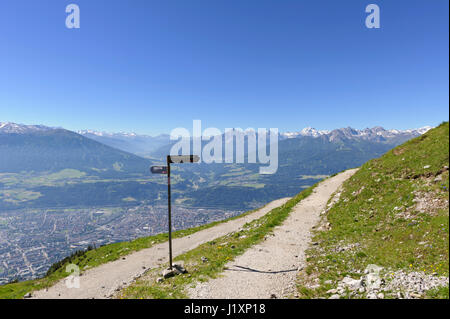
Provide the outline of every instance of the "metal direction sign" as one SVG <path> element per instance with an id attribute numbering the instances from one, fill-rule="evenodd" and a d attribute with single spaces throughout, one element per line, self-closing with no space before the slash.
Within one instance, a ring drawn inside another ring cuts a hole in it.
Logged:
<path id="1" fill-rule="evenodd" d="M 170 177 L 171 173 L 170 164 L 173 163 L 193 163 L 199 161 L 199 156 L 195 155 L 172 155 L 174 156 L 167 155 L 167 166 L 152 166 L 150 169 L 151 173 L 156 174 L 167 174 L 168 198 L 168 224 L 169 246 L 169 265 L 172 270 L 172 237 L 171 232 L 172 234 L 171 203 L 171 186 Z"/>
<path id="2" fill-rule="evenodd" d="M 156 174 L 168 174 L 168 167 L 166 166 L 152 166 L 150 169 L 151 173 Z"/>
<path id="3" fill-rule="evenodd" d="M 168 156 L 168 159 L 169 163 L 191 163 L 198 162 L 199 160 L 199 156 L 195 155 L 171 155 L 173 156 Z"/>

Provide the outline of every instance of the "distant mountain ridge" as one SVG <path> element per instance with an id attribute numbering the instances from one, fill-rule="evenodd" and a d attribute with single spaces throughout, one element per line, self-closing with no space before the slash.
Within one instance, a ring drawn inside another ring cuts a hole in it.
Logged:
<path id="1" fill-rule="evenodd" d="M 132 173 L 139 173 L 146 170 L 150 162 L 131 153 L 116 149 L 65 129 L 48 127 L 40 125 L 21 125 L 13 123 L 0 123 L 0 172 L 20 172 L 27 171 L 42 172 L 46 171 L 53 172 L 69 168 L 90 172 L 97 175 L 120 175 Z"/>
<path id="2" fill-rule="evenodd" d="M 31 133 L 48 131 L 50 130 L 57 129 L 55 128 L 49 127 L 41 125 L 30 125 L 18 124 L 10 122 L 0 122 L 0 133 L 19 134 Z"/>
<path id="3" fill-rule="evenodd" d="M 358 138 L 369 139 L 378 136 L 388 138 L 400 135 L 410 134 L 415 135 L 422 135 L 434 127 L 431 126 L 402 130 L 393 129 L 387 130 L 380 126 L 376 126 L 372 128 L 356 129 L 350 127 L 331 130 L 320 130 L 310 127 L 306 127 L 299 131 L 289 132 L 279 132 L 280 138 L 294 138 L 302 136 L 318 137 L 323 136 L 328 136 L 331 138 L 338 134 L 342 134 L 349 138 Z M 156 136 L 152 136 L 144 134 L 139 134 L 132 132 L 108 132 L 92 130 L 79 130 L 74 133 L 89 137 L 94 136 L 108 138 L 125 138 L 132 139 L 139 138 L 158 139 L 162 140 L 171 138 L 169 134 L 161 134 Z M 59 129 L 62 127 L 50 127 L 42 125 L 28 125 L 9 122 L 0 122 L 0 133 L 15 133 L 20 134 L 41 131 L 46 131 L 54 129 Z"/>
<path id="4" fill-rule="evenodd" d="M 379 126 L 360 130 L 349 127 L 331 130 L 318 130 L 309 126 L 297 132 L 283 132 L 279 133 L 279 140 L 307 137 L 320 138 L 325 139 L 330 142 L 342 142 L 345 140 L 362 140 L 397 145 L 415 137 L 422 135 L 433 127 L 427 126 L 415 129 L 399 130 L 392 129 L 387 130 Z M 146 135 L 141 135 L 134 133 L 124 133 L 126 132 L 114 133 L 101 132 L 90 130 L 77 131 L 80 134 L 98 141 L 110 146 L 139 155 L 160 155 L 159 147 L 166 152 L 167 146 L 175 142 L 170 140 L 170 135 L 164 134 L 154 137 Z"/>
<path id="5" fill-rule="evenodd" d="M 78 134 L 115 148 L 135 154 L 141 156 L 148 156 L 157 149 L 162 146 L 170 143 L 170 136 L 166 134 L 162 134 L 157 136 L 142 135 L 134 133 L 121 132 L 117 133 L 102 132 L 91 130 L 82 130 L 77 132 Z"/>
<path id="6" fill-rule="evenodd" d="M 401 136 L 409 137 L 422 135 L 432 128 L 431 126 L 426 126 L 418 129 L 398 130 L 395 129 L 387 130 L 379 126 L 368 128 L 360 130 L 349 127 L 331 130 L 320 130 L 310 127 L 305 128 L 297 132 L 292 132 L 280 133 L 280 136 L 286 138 L 295 138 L 303 136 L 316 137 L 325 136 L 331 141 L 335 140 L 335 139 L 344 137 L 348 139 L 357 138 L 365 140 L 375 140 L 379 141 L 381 137 L 387 140 Z"/>
<path id="7" fill-rule="evenodd" d="M 16 175 L 0 175 L 0 208 L 41 207 L 52 207 L 77 204 L 83 206 L 153 202 L 164 199 L 165 192 L 159 193 L 164 180 L 149 173 L 149 166 L 162 162 L 176 141 L 171 141 L 167 134 L 154 137 L 128 133 L 101 133 L 93 131 L 85 131 L 80 134 L 59 128 L 51 128 L 40 125 L 23 125 L 12 123 L 0 123 L 0 173 L 12 173 Z M 278 153 L 279 164 L 276 174 L 259 175 L 260 163 L 229 164 L 221 163 L 211 164 L 185 165 L 174 168 L 174 183 L 178 192 L 172 195 L 185 205 L 197 207 L 251 208 L 274 199 L 294 195 L 300 188 L 309 186 L 326 176 L 350 168 L 356 167 L 373 158 L 378 157 L 394 147 L 424 132 L 427 128 L 412 130 L 385 130 L 379 126 L 371 129 L 359 130 L 348 128 L 325 131 L 320 131 L 309 128 L 303 129 L 295 136 L 283 133 L 279 134 Z M 30 183 L 29 174 L 39 178 L 39 185 Z M 23 189 L 33 192 L 23 200 Z M 44 182 L 58 178 L 58 183 Z"/>
<path id="8" fill-rule="evenodd" d="M 355 137 L 366 137 L 381 136 L 386 138 L 404 134 L 415 134 L 420 135 L 425 133 L 434 127 L 430 126 L 425 126 L 420 128 L 416 128 L 404 130 L 391 129 L 387 130 L 380 126 L 377 126 L 372 128 L 356 129 L 350 127 L 331 130 L 320 130 L 310 127 L 306 127 L 299 131 L 278 133 L 281 138 L 295 138 L 301 136 L 320 137 L 318 136 L 328 135 L 330 136 L 338 132 L 342 132 L 348 136 Z M 92 130 L 81 130 L 76 133 L 83 135 L 93 135 L 105 137 L 114 137 L 133 138 L 137 137 L 158 138 L 169 138 L 170 134 L 162 134 L 157 136 L 153 136 L 131 132 L 118 132 L 114 133 L 110 132 L 104 132 Z"/>
<path id="9" fill-rule="evenodd" d="M 387 144 L 395 146 L 415 137 L 422 135 L 433 127 L 427 126 L 415 129 L 399 130 L 393 129 L 387 130 L 379 126 L 360 130 L 349 127 L 331 130 L 320 130 L 310 127 L 294 132 L 279 132 L 279 142 L 288 139 L 308 138 L 320 139 L 334 143 L 345 143 L 349 141 L 366 141 Z M 82 130 L 75 133 L 113 148 L 140 156 L 160 158 L 162 153 L 166 153 L 176 141 L 170 141 L 170 134 L 163 134 L 156 136 L 138 134 L 131 132 L 121 132 L 115 133 L 92 130 Z M 0 134 L 4 133 L 9 134 L 24 134 L 31 133 L 46 132 L 61 128 L 54 128 L 41 125 L 26 125 L 7 122 L 4 123 L 0 122 Z"/>

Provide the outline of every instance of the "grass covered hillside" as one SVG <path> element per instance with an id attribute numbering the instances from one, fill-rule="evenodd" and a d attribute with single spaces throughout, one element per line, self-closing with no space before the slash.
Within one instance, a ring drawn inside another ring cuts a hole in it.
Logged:
<path id="1" fill-rule="evenodd" d="M 334 299 L 345 298 L 448 298 L 449 294 L 448 282 L 449 268 L 449 171 L 449 125 L 447 121 L 434 129 L 390 151 L 380 158 L 372 160 L 363 165 L 357 173 L 347 181 L 329 202 L 327 210 L 322 213 L 322 220 L 316 230 L 312 245 L 307 254 L 307 265 L 298 276 L 298 289 L 301 298 L 325 297 Z"/>

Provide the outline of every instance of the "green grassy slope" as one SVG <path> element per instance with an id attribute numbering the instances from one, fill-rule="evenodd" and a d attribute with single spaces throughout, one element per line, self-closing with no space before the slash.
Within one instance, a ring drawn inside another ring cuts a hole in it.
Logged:
<path id="1" fill-rule="evenodd" d="M 392 272 L 402 269 L 406 272 L 416 271 L 425 274 L 448 277 L 449 269 L 449 213 L 448 208 L 449 166 L 449 125 L 447 121 L 434 129 L 388 152 L 380 158 L 372 160 L 363 165 L 357 173 L 345 183 L 339 199 L 326 213 L 322 225 L 330 222 L 328 226 L 317 231 L 313 240 L 318 243 L 308 251 L 308 265 L 299 276 L 299 291 L 302 298 L 331 296 L 327 291 L 337 286 L 338 282 L 346 276 L 359 279 L 368 264 L 376 264 Z M 448 298 L 448 286 L 428 293 L 428 297 L 441 298 Z M 363 293 L 352 297 L 366 297 Z M 310 283 L 320 283 L 315 287 Z"/>

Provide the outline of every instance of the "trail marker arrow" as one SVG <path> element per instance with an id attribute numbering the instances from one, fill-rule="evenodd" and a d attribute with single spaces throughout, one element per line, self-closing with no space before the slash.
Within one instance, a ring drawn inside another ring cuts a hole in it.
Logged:
<path id="1" fill-rule="evenodd" d="M 198 162 L 199 160 L 199 156 L 195 155 L 170 155 L 172 156 L 168 156 L 168 159 L 169 163 L 191 163 Z"/>
<path id="2" fill-rule="evenodd" d="M 150 169 L 151 173 L 156 174 L 168 174 L 168 167 L 166 166 L 152 166 Z"/>

